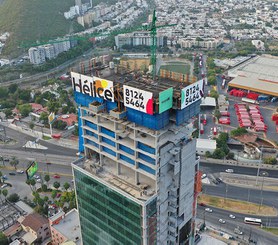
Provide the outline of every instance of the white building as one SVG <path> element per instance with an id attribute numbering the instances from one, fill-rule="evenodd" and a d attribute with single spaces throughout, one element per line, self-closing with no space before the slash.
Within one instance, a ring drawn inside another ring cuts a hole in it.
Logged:
<path id="1" fill-rule="evenodd" d="M 197 154 L 201 155 L 205 155 L 205 154 L 207 151 L 211 153 L 213 153 L 216 148 L 216 140 L 204 139 L 197 138 L 199 139 L 197 139 L 196 150 Z"/>
<path id="2" fill-rule="evenodd" d="M 45 52 L 44 48 L 40 46 L 38 47 L 31 47 L 28 51 L 30 61 L 32 64 L 36 64 L 36 65 L 44 63 L 46 59 Z"/>

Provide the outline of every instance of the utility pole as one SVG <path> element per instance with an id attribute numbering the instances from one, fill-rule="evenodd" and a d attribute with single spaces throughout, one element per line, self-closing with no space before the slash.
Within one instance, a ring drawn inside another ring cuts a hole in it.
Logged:
<path id="1" fill-rule="evenodd" d="M 260 170 L 260 169 L 262 162 L 263 148 L 263 147 L 262 145 L 260 156 L 260 161 L 258 165 L 258 167 L 256 179 L 256 187 L 258 184 L 258 178 Z"/>
<path id="2" fill-rule="evenodd" d="M 263 173 L 262 171 L 260 175 L 263 177 L 261 188 L 260 194 L 261 200 L 259 208 L 259 211 L 261 207 L 263 202 L 263 190 L 264 182 L 264 178 L 268 176 L 268 173 L 265 171 L 263 171 Z"/>

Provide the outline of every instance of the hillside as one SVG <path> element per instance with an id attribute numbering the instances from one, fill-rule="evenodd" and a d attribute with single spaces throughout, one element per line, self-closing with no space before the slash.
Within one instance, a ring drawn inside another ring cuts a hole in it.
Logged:
<path id="1" fill-rule="evenodd" d="M 63 12 L 68 11 L 70 7 L 74 5 L 74 0 L 0 0 L 4 2 L 0 6 L 0 33 L 6 31 L 10 32 L 11 36 L 5 48 L 2 53 L 2 55 L 14 56 L 18 54 L 20 50 L 18 48 L 23 41 L 28 41 L 32 43 L 36 40 L 46 40 L 67 34 L 78 29 L 83 29 L 74 21 L 66 20 L 63 15 Z"/>

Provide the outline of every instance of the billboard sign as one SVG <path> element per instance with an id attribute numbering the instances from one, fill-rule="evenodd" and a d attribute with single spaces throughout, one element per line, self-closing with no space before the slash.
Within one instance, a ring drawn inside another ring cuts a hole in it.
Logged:
<path id="1" fill-rule="evenodd" d="M 29 166 L 26 171 L 27 177 L 29 179 L 31 179 L 35 174 L 38 170 L 38 163 L 35 161 L 33 161 Z"/>
<path id="2" fill-rule="evenodd" d="M 124 106 L 143 112 L 148 114 L 153 115 L 153 93 L 151 92 L 149 92 L 139 89 L 129 86 L 125 85 L 123 86 L 124 96 Z"/>
<path id="3" fill-rule="evenodd" d="M 74 91 L 94 97 L 102 98 L 103 99 L 109 101 L 114 102 L 113 82 L 108 80 L 97 77 L 93 77 L 80 74 L 79 73 L 71 72 L 72 83 L 72 87 Z"/>
<path id="4" fill-rule="evenodd" d="M 203 84 L 204 86 L 203 80 L 200 80 L 182 89 L 181 94 L 181 109 L 183 109 L 187 107 L 193 103 L 201 99 L 204 95 L 204 91 Z"/>
<path id="5" fill-rule="evenodd" d="M 159 114 L 171 108 L 172 108 L 173 104 L 173 88 L 169 88 L 169 89 L 163 91 L 159 93 Z"/>
<path id="6" fill-rule="evenodd" d="M 49 114 L 48 118 L 49 124 L 52 124 L 55 120 L 55 113 L 53 112 Z"/>

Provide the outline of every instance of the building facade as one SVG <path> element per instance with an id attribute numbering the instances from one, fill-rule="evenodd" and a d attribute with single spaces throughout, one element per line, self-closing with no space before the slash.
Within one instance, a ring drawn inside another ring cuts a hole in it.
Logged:
<path id="1" fill-rule="evenodd" d="M 145 31 L 136 31 L 136 32 L 124 34 L 120 34 L 116 36 L 115 37 L 115 43 L 117 47 L 117 48 L 121 48 L 124 45 L 128 45 L 135 46 L 142 45 L 151 46 L 152 42 L 152 39 L 149 32 Z M 167 44 L 167 37 L 163 35 L 158 33 L 156 41 L 157 42 L 157 46 L 166 46 Z"/>
<path id="2" fill-rule="evenodd" d="M 117 87 L 112 81 L 107 80 L 103 83 L 106 87 L 102 87 L 103 96 L 109 100 L 101 99 L 97 93 L 93 96 L 84 93 L 82 86 L 83 82 L 92 81 L 92 87 L 99 82 L 89 77 L 72 72 L 72 81 L 76 101 L 79 106 L 79 151 L 84 153 L 84 156 L 72 164 L 81 226 L 82 241 L 84 245 L 101 244 L 140 244 L 144 245 L 163 244 L 194 244 L 194 224 L 196 203 L 198 162 L 196 155 L 196 141 L 190 136 L 194 130 L 192 118 L 199 113 L 200 99 L 186 107 L 180 96 L 173 96 L 179 91 L 180 95 L 186 91 L 186 87 L 181 90 L 180 83 L 166 83 L 153 86 L 134 81 L 126 82 L 130 85 L 117 84 L 119 89 L 108 96 L 107 87 L 113 88 Z M 136 98 L 136 90 L 141 98 L 140 110 L 131 108 L 130 102 L 131 97 Z M 124 99 L 125 103 L 120 106 L 116 95 L 122 88 L 124 92 Z M 146 102 L 145 97 L 154 96 Z M 170 121 L 170 116 L 176 119 Z M 160 93 L 150 92 L 156 90 Z"/>

